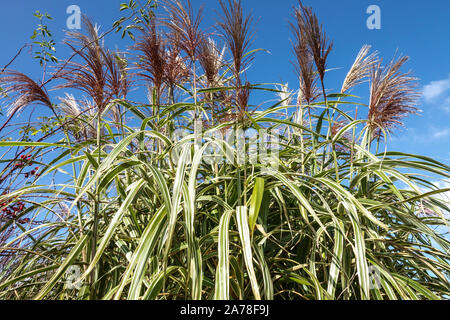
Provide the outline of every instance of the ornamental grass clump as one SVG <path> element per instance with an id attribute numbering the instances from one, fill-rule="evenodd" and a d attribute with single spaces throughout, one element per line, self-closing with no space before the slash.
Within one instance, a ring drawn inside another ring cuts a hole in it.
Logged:
<path id="1" fill-rule="evenodd" d="M 112 30 L 101 33 L 94 23 L 85 17 L 83 32 L 70 32 L 66 42 L 73 55 L 60 61 L 47 81 L 39 84 L 19 71 L 5 70 L 0 74 L 3 104 L 10 107 L 11 117 L 2 128 L 0 182 L 0 299 L 134 299 L 138 300 L 207 299 L 346 299 L 447 299 L 450 294 L 448 229 L 450 205 L 443 195 L 450 190 L 437 181 L 450 179 L 450 166 L 428 157 L 392 151 L 387 134 L 395 134 L 406 116 L 417 112 L 418 96 L 415 77 L 402 71 L 407 58 L 399 57 L 386 66 L 369 46 L 362 47 L 338 92 L 332 93 L 325 86 L 332 44 L 311 8 L 299 3 L 291 22 L 293 61 L 299 86 L 293 89 L 283 84 L 266 85 L 250 83 L 246 76 L 257 51 L 250 48 L 254 34 L 252 15 L 245 12 L 240 0 L 220 1 L 219 35 L 202 30 L 202 9 L 196 12 L 189 1 L 164 1 L 162 9 L 152 0 L 141 7 L 132 1 L 121 8 L 131 14 L 114 23 L 114 30 L 130 35 L 131 46 L 112 52 L 103 43 Z M 52 110 L 52 116 L 24 127 L 14 126 L 12 115 L 43 106 Z M 368 83 L 367 117 L 357 116 L 355 105 L 363 109 L 364 101 L 348 94 L 352 88 Z M 261 108 L 254 90 L 264 90 L 278 98 L 275 104 Z M 374 151 L 373 141 L 387 140 L 385 152 Z M 18 139 L 6 140 L 7 130 L 16 130 Z"/>

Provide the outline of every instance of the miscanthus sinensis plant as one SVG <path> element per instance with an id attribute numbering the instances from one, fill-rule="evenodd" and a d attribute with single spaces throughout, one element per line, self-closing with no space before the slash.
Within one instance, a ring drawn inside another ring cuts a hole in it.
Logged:
<path id="1" fill-rule="evenodd" d="M 3 137 L 13 136 L 12 117 L 32 108 L 48 108 L 53 116 L 34 124 L 28 123 L 21 139 L 2 139 L 0 248 L 0 299 L 445 299 L 450 295 L 448 223 L 449 201 L 442 196 L 450 190 L 437 187 L 431 181 L 450 179 L 449 166 L 427 157 L 392 151 L 383 147 L 390 134 L 397 131 L 405 117 L 418 112 L 417 80 L 403 69 L 407 57 L 397 57 L 387 64 L 367 45 L 361 49 L 342 84 L 342 91 L 333 93 L 325 88 L 328 58 L 333 47 L 312 9 L 299 3 L 291 16 L 293 64 L 297 73 L 299 86 L 251 84 L 245 76 L 258 50 L 251 49 L 254 33 L 252 16 L 244 13 L 240 0 L 220 1 L 222 13 L 215 29 L 210 34 L 200 28 L 203 10 L 195 11 L 189 1 L 148 2 L 143 8 L 132 1 L 120 8 L 129 14 L 104 33 L 86 17 L 82 32 L 69 31 L 65 42 L 73 53 L 69 58 L 49 61 L 53 69 L 38 82 L 20 72 L 5 68 L 0 75 L 0 86 L 9 117 L 1 129 Z M 114 30 L 130 37 L 133 45 L 118 52 L 104 46 L 104 39 Z M 259 89 L 280 98 L 277 103 L 258 109 L 250 96 Z M 369 101 L 364 104 L 348 93 L 363 82 L 370 85 Z M 367 117 L 357 117 L 357 109 L 366 110 Z"/>

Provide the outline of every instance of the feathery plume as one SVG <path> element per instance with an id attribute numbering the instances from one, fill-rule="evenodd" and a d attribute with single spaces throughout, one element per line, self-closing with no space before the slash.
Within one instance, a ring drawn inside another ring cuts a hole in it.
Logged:
<path id="1" fill-rule="evenodd" d="M 82 112 L 75 98 L 72 94 L 67 93 L 66 92 L 65 97 L 59 97 L 60 102 L 61 102 L 58 106 L 58 107 L 63 113 L 64 114 L 73 117 L 78 117 Z"/>
<path id="2" fill-rule="evenodd" d="M 97 128 L 97 123 L 95 120 L 95 108 L 90 101 L 86 100 L 81 102 L 76 100 L 72 94 L 66 93 L 64 97 L 58 97 L 61 103 L 56 106 L 65 116 L 68 116 L 73 119 L 66 127 L 72 132 L 76 139 L 81 139 L 82 135 L 86 139 L 95 138 L 97 134 L 96 126 Z"/>
<path id="3" fill-rule="evenodd" d="M 107 90 L 108 72 L 105 62 L 105 53 L 99 32 L 99 27 L 95 25 L 87 18 L 83 16 L 84 29 L 88 32 L 86 35 L 79 32 L 67 32 L 69 39 L 64 42 L 81 58 L 83 62 L 79 63 L 72 61 L 67 61 L 65 68 L 56 74 L 57 78 L 66 80 L 66 82 L 56 87 L 56 89 L 71 88 L 79 89 L 89 95 L 93 100 L 98 109 L 101 111 L 112 97 L 113 93 Z"/>
<path id="4" fill-rule="evenodd" d="M 340 138 L 335 145 L 336 151 L 340 152 L 347 153 L 351 150 L 341 142 L 349 143 L 352 139 L 351 135 L 347 130 Z M 348 124 L 348 121 L 341 121 L 335 120 L 332 125 L 331 128 L 331 136 L 333 137 L 337 135 L 340 130 Z"/>
<path id="5" fill-rule="evenodd" d="M 191 60 L 191 61 L 195 61 L 199 47 L 204 37 L 203 33 L 200 29 L 200 25 L 202 18 L 203 6 L 201 6 L 196 15 L 194 12 L 190 0 L 185 0 L 186 6 L 183 5 L 181 1 L 175 0 L 174 3 L 166 1 L 166 10 L 168 11 L 169 17 L 165 22 L 165 24 L 172 32 L 167 35 L 175 40 L 179 45 L 182 50 L 184 50 Z"/>
<path id="6" fill-rule="evenodd" d="M 402 73 L 400 69 L 406 62 L 409 58 L 405 56 L 404 57 L 394 58 L 389 65 L 383 67 L 380 61 L 372 66 L 371 77 L 370 98 L 368 118 L 368 124 L 371 130 L 373 139 L 382 137 L 383 130 L 390 132 L 397 127 L 403 126 L 402 119 L 410 114 L 417 114 L 420 110 L 415 106 L 420 98 L 420 94 L 417 90 L 417 78 L 412 77 L 410 72 L 406 73 Z"/>
<path id="7" fill-rule="evenodd" d="M 284 84 L 281 84 L 280 87 L 276 87 L 277 91 L 278 90 L 277 94 L 280 100 L 281 102 L 282 100 L 281 106 L 289 106 L 292 100 L 293 93 L 290 89 L 289 91 L 288 83 Z"/>
<path id="8" fill-rule="evenodd" d="M 20 113 L 25 107 L 33 103 L 41 104 L 48 107 L 52 110 L 54 110 L 50 99 L 45 89 L 32 79 L 20 72 L 11 70 L 6 70 L 0 74 L 0 85 L 3 89 L 2 94 L 10 97 L 14 100 L 8 109 L 8 115 L 12 116 L 18 112 Z"/>
<path id="9" fill-rule="evenodd" d="M 246 114 L 245 114 L 248 110 L 248 106 L 250 94 L 250 83 L 246 82 L 244 86 L 239 87 L 236 98 L 236 104 L 238 107 L 238 111 L 237 116 L 238 120 L 243 120 L 246 116 Z"/>
<path id="10" fill-rule="evenodd" d="M 165 53 L 166 61 L 164 76 L 164 81 L 171 89 L 178 83 L 185 81 L 189 76 L 190 71 L 185 62 L 185 60 L 180 54 L 178 47 L 173 45 L 166 49 Z"/>
<path id="11" fill-rule="evenodd" d="M 156 28 L 155 21 L 152 19 L 145 27 L 142 31 L 142 34 L 135 46 L 135 47 L 140 53 L 137 58 L 138 58 L 137 66 L 141 71 L 137 75 L 151 81 L 159 94 L 164 80 L 166 67 L 166 53 L 165 42 L 161 35 Z"/>
<path id="12" fill-rule="evenodd" d="M 299 8 L 295 8 L 295 16 L 297 20 L 300 31 L 300 35 L 304 38 L 312 55 L 318 73 L 321 81 L 323 83 L 326 67 L 327 58 L 332 49 L 333 45 L 328 39 L 323 29 L 322 25 L 320 25 L 317 16 L 312 11 L 311 7 L 305 7 L 300 0 L 299 1 Z"/>
<path id="13" fill-rule="evenodd" d="M 248 50 L 253 38 L 254 34 L 251 28 L 251 25 L 253 20 L 251 15 L 244 16 L 241 0 L 228 0 L 228 6 L 221 0 L 219 2 L 223 12 L 222 21 L 218 22 L 218 24 L 221 29 L 221 34 L 223 35 L 231 53 L 233 60 L 233 72 L 235 79 L 237 88 L 241 85 L 240 73 L 246 68 L 253 58 L 253 55 L 244 56 Z"/>
<path id="14" fill-rule="evenodd" d="M 220 52 L 214 40 L 210 38 L 205 38 L 200 45 L 199 50 L 199 60 L 200 64 L 204 70 L 207 83 L 211 88 L 219 84 L 219 72 L 223 64 L 223 59 L 225 51 L 225 46 Z"/>
<path id="15" fill-rule="evenodd" d="M 319 96 L 319 91 L 317 85 L 317 73 L 314 68 L 314 59 L 309 49 L 306 36 L 305 36 L 303 16 L 299 12 L 299 8 L 294 10 L 295 23 L 289 22 L 294 38 L 292 42 L 294 57 L 295 55 L 295 61 L 293 63 L 299 79 L 299 93 L 301 93 L 301 99 L 299 99 L 298 104 L 301 105 L 305 101 L 308 105 L 315 101 Z"/>
<path id="16" fill-rule="evenodd" d="M 359 52 L 342 85 L 341 93 L 344 93 L 348 91 L 352 88 L 364 82 L 370 75 L 373 66 L 377 61 L 377 51 L 369 55 L 370 50 L 371 46 L 367 45 L 364 45 Z"/>

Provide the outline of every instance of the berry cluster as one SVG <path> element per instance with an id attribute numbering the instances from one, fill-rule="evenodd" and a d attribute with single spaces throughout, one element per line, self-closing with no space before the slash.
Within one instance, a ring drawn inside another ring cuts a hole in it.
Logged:
<path id="1" fill-rule="evenodd" d="M 21 201 L 19 201 L 13 204 L 9 202 L 4 202 L 0 203 L 1 211 L 1 215 L 7 219 L 17 220 L 18 223 L 22 224 L 29 223 L 31 219 L 27 218 L 21 219 L 17 219 L 17 217 L 25 208 L 25 204 Z"/>
<path id="2" fill-rule="evenodd" d="M 36 167 L 35 169 L 31 171 L 24 174 L 26 179 L 27 178 L 30 176 L 34 176 L 33 175 L 37 177 L 39 177 L 39 172 L 38 174 L 39 167 Z"/>
<path id="3" fill-rule="evenodd" d="M 15 163 L 15 168 L 21 168 L 25 167 L 25 166 L 30 164 L 31 160 L 31 155 L 29 154 L 27 155 L 21 155 L 19 160 L 18 158 L 18 162 Z"/>
<path id="4" fill-rule="evenodd" d="M 31 166 L 32 165 L 31 156 L 30 154 L 26 155 L 21 155 L 17 162 L 15 163 L 14 168 L 15 169 L 23 168 L 27 166 Z M 39 172 L 38 174 L 39 167 L 37 167 L 35 168 L 29 172 L 24 173 L 25 178 L 27 178 L 31 176 L 34 176 L 39 177 Z"/>

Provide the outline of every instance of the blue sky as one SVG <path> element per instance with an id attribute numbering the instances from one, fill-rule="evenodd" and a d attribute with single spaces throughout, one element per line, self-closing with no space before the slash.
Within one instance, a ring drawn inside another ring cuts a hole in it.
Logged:
<path id="1" fill-rule="evenodd" d="M 330 38 L 334 40 L 334 48 L 330 56 L 328 67 L 337 69 L 329 72 L 326 79 L 326 86 L 333 92 L 338 91 L 346 74 L 361 46 L 365 44 L 372 45 L 372 50 L 378 50 L 387 63 L 396 52 L 407 55 L 411 58 L 405 68 L 413 70 L 420 81 L 420 86 L 425 92 L 419 108 L 424 112 L 419 116 L 412 116 L 407 119 L 405 129 L 396 133 L 389 143 L 390 149 L 431 156 L 447 164 L 450 163 L 450 63 L 448 56 L 450 51 L 448 11 L 450 13 L 450 0 L 434 0 L 426 2 L 417 0 L 343 0 L 339 1 L 323 0 L 304 0 L 305 4 L 313 7 Z M 33 16 L 34 11 L 38 9 L 51 14 L 55 19 L 48 24 L 57 43 L 57 57 L 66 57 L 68 51 L 61 43 L 66 29 L 67 7 L 72 4 L 80 6 L 82 12 L 96 21 L 105 32 L 121 14 L 118 9 L 122 0 L 42 0 L 38 1 L 24 0 L 2 1 L 0 20 L 3 47 L 0 51 L 0 66 L 5 65 L 15 54 L 22 45 L 30 41 L 29 37 L 38 22 Z M 249 80 L 259 83 L 288 82 L 291 88 L 295 90 L 297 83 L 294 70 L 290 62 L 292 58 L 289 40 L 290 35 L 287 21 L 297 0 L 242 0 L 246 11 L 254 13 L 256 24 L 256 37 L 252 47 L 267 49 L 271 54 L 261 52 L 257 54 L 255 61 L 248 74 Z M 32 59 L 30 52 L 26 50 L 14 63 L 11 67 L 39 79 L 40 75 L 38 63 Z M 203 26 L 207 28 L 214 23 L 219 2 L 210 0 L 191 0 L 195 7 L 205 3 L 205 15 Z M 381 30 L 369 30 L 366 25 L 366 21 L 369 16 L 366 11 L 369 6 L 375 4 L 381 8 Z M 354 101 L 361 103 L 368 103 L 368 84 L 364 84 L 353 93 L 362 97 Z M 117 36 L 107 38 L 107 46 L 125 48 L 129 42 L 120 40 Z"/>

